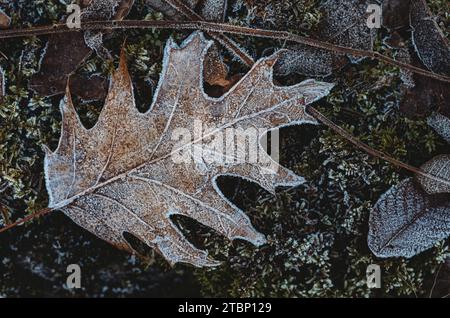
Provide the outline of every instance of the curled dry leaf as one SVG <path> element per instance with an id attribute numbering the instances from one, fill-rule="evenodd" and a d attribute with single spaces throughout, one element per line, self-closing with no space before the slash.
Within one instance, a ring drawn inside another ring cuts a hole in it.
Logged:
<path id="1" fill-rule="evenodd" d="M 228 67 L 224 62 L 219 50 L 215 44 L 209 50 L 205 58 L 204 63 L 203 74 L 204 82 L 208 85 L 205 85 L 205 90 L 209 95 L 213 97 L 217 97 L 221 96 L 233 86 L 236 82 L 242 78 L 242 74 L 236 74 L 229 77 L 229 71 Z"/>
<path id="2" fill-rule="evenodd" d="M 39 71 L 31 78 L 29 87 L 37 93 L 44 96 L 52 96 L 64 93 L 66 88 L 68 79 L 76 70 L 92 53 L 93 48 L 101 50 L 102 33 L 95 32 L 88 35 L 78 32 L 73 33 L 51 35 L 43 52 Z M 92 0 L 88 4 L 82 11 L 82 22 L 91 19 L 98 20 L 111 18 L 116 12 L 115 10 L 121 10 L 123 16 L 115 16 L 115 18 L 123 18 L 128 11 L 122 9 L 124 5 L 118 3 L 125 3 L 129 5 L 134 1 L 126 0 L 110 0 L 106 1 L 96 0 Z M 88 77 L 81 82 L 76 78 L 72 79 L 71 83 L 80 89 L 74 89 L 74 93 L 79 93 L 81 98 L 87 100 L 102 99 L 106 94 L 104 88 L 106 84 L 106 79 L 99 85 L 99 77 L 92 77 L 92 83 Z"/>
<path id="3" fill-rule="evenodd" d="M 0 9 L 0 29 L 5 29 L 9 27 L 11 22 L 11 18 L 4 12 Z"/>
<path id="4" fill-rule="evenodd" d="M 435 20 L 433 15 L 427 5 L 425 0 L 411 0 L 410 22 L 412 29 L 412 38 L 417 54 L 425 66 L 432 71 L 436 73 L 450 74 L 450 44 L 448 40 L 443 34 Z"/>
<path id="5" fill-rule="evenodd" d="M 170 216 L 176 214 L 190 217 L 215 230 L 230 239 L 244 239 L 258 246 L 265 242 L 264 236 L 256 231 L 245 214 L 224 197 L 216 182 L 218 175 L 234 175 L 254 181 L 273 193 L 277 185 L 296 185 L 304 179 L 274 162 L 257 141 L 256 145 L 260 160 L 256 162 L 247 160 L 216 145 L 228 129 L 244 130 L 254 128 L 269 130 L 279 126 L 317 122 L 305 112 L 305 106 L 328 94 L 333 84 L 309 80 L 290 87 L 276 87 L 272 80 L 272 68 L 277 56 L 262 59 L 228 92 L 220 98 L 211 98 L 204 93 L 202 86 L 202 67 L 205 54 L 212 43 L 197 32 L 193 34 L 179 47 L 171 41 L 167 44 L 160 82 L 150 110 L 145 113 L 139 113 L 135 106 L 132 85 L 123 54 L 118 71 L 114 73 L 105 105 L 95 126 L 87 131 L 80 122 L 68 94 L 61 108 L 63 118 L 62 133 L 58 148 L 53 152 L 46 150 L 45 165 L 46 184 L 49 195 L 49 207 L 60 209 L 78 224 L 103 239 L 125 250 L 133 251 L 123 234 L 129 233 L 160 252 L 170 263 L 184 262 L 199 266 L 211 266 L 219 264 L 208 258 L 207 253 L 194 247 L 170 220 Z M 199 125 L 207 127 L 205 135 L 198 132 Z M 180 164 L 175 159 L 180 157 L 186 159 Z"/>
<path id="6" fill-rule="evenodd" d="M 315 38 L 335 44 L 352 48 L 371 51 L 373 48 L 373 43 L 376 33 L 376 29 L 371 29 L 367 27 L 367 17 L 366 10 L 371 1 L 365 0 L 327 0 L 322 7 L 324 17 L 318 27 L 318 31 L 313 37 Z M 341 67 L 346 64 L 346 57 L 329 51 L 318 49 L 303 45 L 298 45 L 284 53 L 277 64 L 276 68 L 276 72 L 281 75 L 287 75 L 296 72 L 304 75 L 313 76 L 326 76 L 331 74 L 333 70 Z M 349 57 L 354 63 L 361 59 Z"/>
<path id="7" fill-rule="evenodd" d="M 412 179 L 406 179 L 383 194 L 373 208 L 370 214 L 369 221 L 368 246 L 377 257 L 405 257 L 409 258 L 432 247 L 437 242 L 450 236 L 450 201 L 447 199 L 441 199 L 434 196 L 427 195 L 420 187 L 416 187 Z"/>

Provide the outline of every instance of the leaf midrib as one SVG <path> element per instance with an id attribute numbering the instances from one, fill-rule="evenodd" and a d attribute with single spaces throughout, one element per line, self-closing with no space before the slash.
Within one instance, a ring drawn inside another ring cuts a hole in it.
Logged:
<path id="1" fill-rule="evenodd" d="M 273 111 L 281 107 L 286 104 L 299 99 L 303 98 L 303 96 L 295 96 L 279 103 L 271 107 L 258 112 L 235 119 L 228 123 L 223 125 L 195 140 L 185 144 L 177 148 L 166 154 L 161 156 L 142 163 L 103 182 L 90 187 L 77 194 L 76 194 L 71 197 L 59 202 L 51 208 L 56 209 L 62 208 L 68 205 L 77 199 L 95 191 L 96 190 L 125 177 L 143 167 L 165 159 L 169 157 L 175 153 L 187 147 L 197 143 L 215 134 L 240 122 L 260 116 Z M 304 105 L 300 106 L 304 108 Z"/>

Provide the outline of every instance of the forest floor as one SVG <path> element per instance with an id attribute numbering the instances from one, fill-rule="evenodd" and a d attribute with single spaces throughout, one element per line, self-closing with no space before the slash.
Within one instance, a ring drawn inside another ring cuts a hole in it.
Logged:
<path id="1" fill-rule="evenodd" d="M 199 269 L 182 263 L 172 267 L 153 250 L 144 250 L 142 259 L 116 249 L 78 226 L 61 212 L 55 212 L 0 234 L 0 296 L 97 297 L 101 296 L 122 297 L 185 297 L 208 296 L 243 297 L 448 297 L 450 290 L 449 239 L 438 242 L 430 249 L 410 258 L 377 258 L 369 248 L 367 242 L 369 216 L 372 208 L 382 194 L 402 180 L 411 177 L 411 173 L 360 151 L 323 125 L 303 125 L 281 129 L 281 163 L 308 181 L 296 188 L 280 188 L 275 197 L 245 180 L 229 177 L 220 179 L 220 187 L 228 198 L 245 211 L 257 229 L 268 237 L 268 243 L 259 249 L 241 240 L 230 242 L 208 228 L 187 218 L 180 217 L 173 219 L 192 244 L 206 250 L 223 264 L 217 268 Z M 336 83 L 332 93 L 314 105 L 330 119 L 370 146 L 417 168 L 438 154 L 449 153 L 449 146 L 425 121 L 434 110 L 450 115 L 449 99 L 443 105 L 436 103 L 436 96 L 417 90 L 415 100 L 406 102 L 405 71 L 368 58 L 352 62 L 348 61 L 328 74 L 315 77 L 323 81 Z M 4 40 L 0 39 L 0 66 L 6 78 L 5 96 L 0 98 L 0 228 L 48 205 L 43 172 L 44 144 L 55 150 L 61 131 L 60 101 L 63 95 L 46 96 L 30 90 L 29 85 L 39 68 L 48 35 Z M 171 36 L 178 44 L 190 34 L 188 30 L 136 30 L 118 31 L 105 35 L 104 44 L 112 60 L 93 53 L 77 67 L 75 74 L 85 78 L 97 76 L 107 79 L 119 61 L 120 47 L 124 43 L 135 91 L 136 105 L 140 111 L 148 110 L 158 83 L 165 44 Z M 228 2 L 226 22 L 237 25 L 289 31 L 308 37 L 323 19 L 319 7 L 326 1 L 270 1 L 234 0 Z M 56 23 L 66 16 L 64 1 L 0 1 L 0 9 L 13 19 L 10 29 Z M 410 27 L 399 28 L 395 40 L 384 26 L 374 35 L 373 49 L 393 58 L 408 51 L 414 64 L 420 66 L 410 35 Z M 256 60 L 282 48 L 292 48 L 283 41 L 235 36 L 236 42 Z M 92 101 L 73 95 L 80 118 L 88 128 L 95 123 L 104 103 L 103 97 Z M 429 0 L 428 4 L 445 36 L 450 35 L 450 17 L 447 0 Z M 127 19 L 162 20 L 164 15 L 152 9 L 147 0 L 136 0 Z M 229 78 L 240 76 L 249 70 L 224 48 L 219 47 L 220 54 L 229 69 Z M 69 289 L 65 286 L 68 264 L 79 264 L 82 270 L 82 289 Z M 382 287 L 370 290 L 366 284 L 366 267 L 377 263 L 382 269 Z M 274 78 L 279 85 L 291 85 L 311 77 L 290 71 Z M 91 94 L 104 94 L 101 84 Z M 211 95 L 217 94 L 213 87 L 204 86 Z M 403 44 L 399 47 L 391 44 L 400 38 Z M 420 96 L 430 96 L 427 103 Z"/>

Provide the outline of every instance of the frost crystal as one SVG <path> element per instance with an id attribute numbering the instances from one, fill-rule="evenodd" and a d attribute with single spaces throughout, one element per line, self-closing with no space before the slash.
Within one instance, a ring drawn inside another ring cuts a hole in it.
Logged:
<path id="1" fill-rule="evenodd" d="M 227 0 L 208 0 L 203 2 L 203 6 L 201 11 L 204 18 L 209 21 L 224 21 L 227 5 Z"/>

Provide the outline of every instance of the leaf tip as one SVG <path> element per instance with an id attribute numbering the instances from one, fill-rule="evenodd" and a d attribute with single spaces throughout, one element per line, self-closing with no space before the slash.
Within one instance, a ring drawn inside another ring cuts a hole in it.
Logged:
<path id="1" fill-rule="evenodd" d="M 119 66 L 119 70 L 123 71 L 127 71 L 127 56 L 125 46 L 125 44 L 124 44 L 121 49 L 120 54 Z"/>

